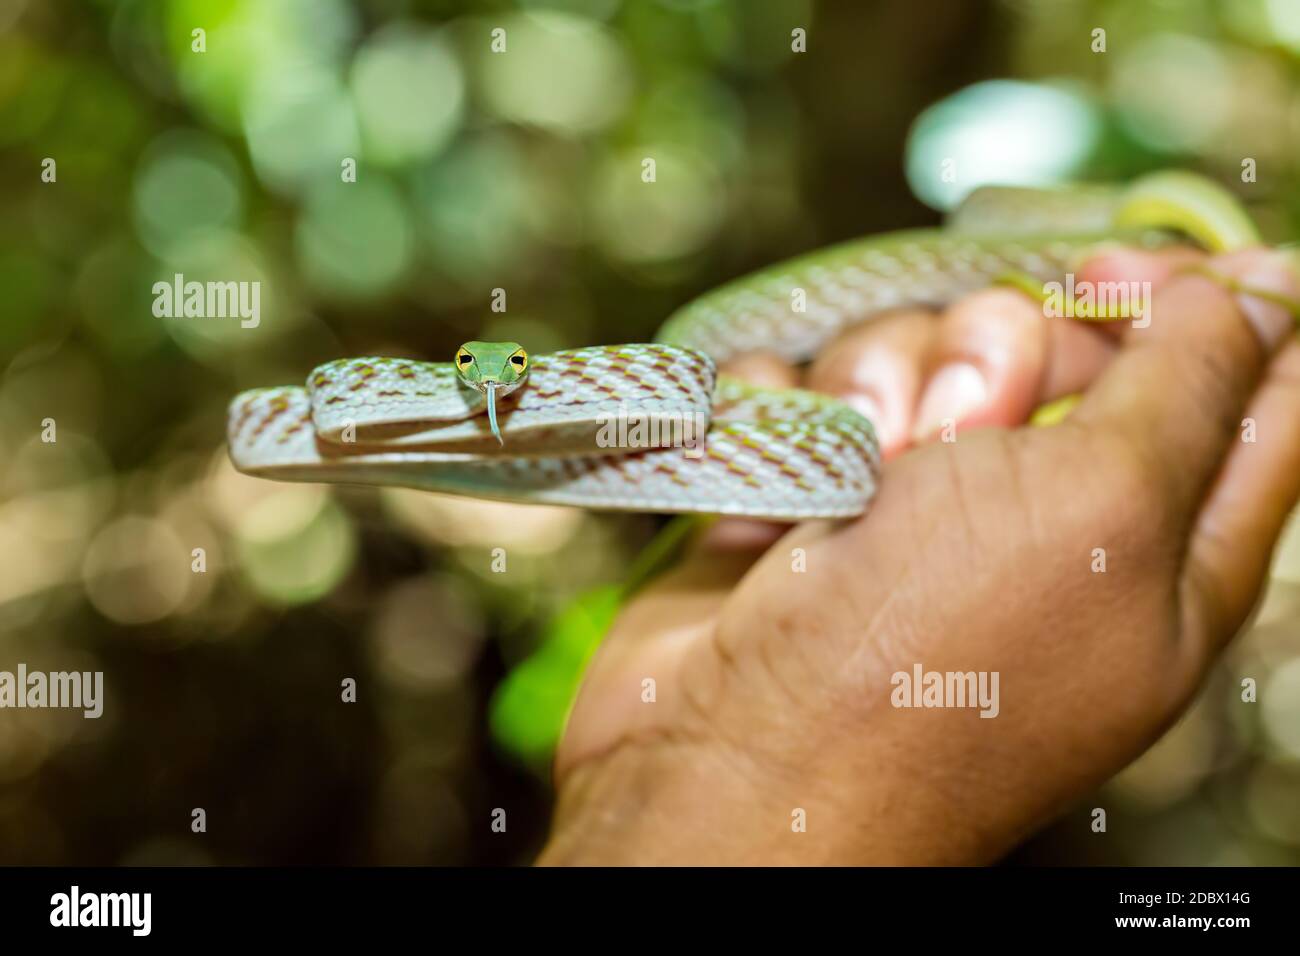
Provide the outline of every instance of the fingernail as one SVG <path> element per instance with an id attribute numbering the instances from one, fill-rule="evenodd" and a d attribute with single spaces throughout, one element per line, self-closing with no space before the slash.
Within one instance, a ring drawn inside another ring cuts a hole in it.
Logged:
<path id="1" fill-rule="evenodd" d="M 1296 318 L 1288 309 L 1279 303 L 1252 295 L 1245 291 L 1240 291 L 1235 295 L 1240 308 L 1267 349 L 1273 352 L 1295 328 Z M 1241 276 L 1238 282 L 1243 287 L 1277 294 L 1294 300 L 1300 297 L 1300 285 L 1297 281 L 1293 263 L 1285 253 L 1275 252 L 1265 258 L 1252 270 Z"/>
<path id="2" fill-rule="evenodd" d="M 976 367 L 969 363 L 954 363 L 944 367 L 935 374 L 926 388 L 921 400 L 912 437 L 916 441 L 925 441 L 950 423 L 957 423 L 981 405 L 987 399 L 988 389 L 984 377 Z"/>
<path id="3" fill-rule="evenodd" d="M 897 425 L 877 401 L 867 394 L 857 392 L 836 396 L 871 422 L 879 445 L 883 448 L 889 447 L 899 438 Z"/>

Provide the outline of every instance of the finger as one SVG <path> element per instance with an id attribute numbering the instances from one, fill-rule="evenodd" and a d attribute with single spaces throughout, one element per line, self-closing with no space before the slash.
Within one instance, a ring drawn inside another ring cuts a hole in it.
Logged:
<path id="1" fill-rule="evenodd" d="M 1047 323 L 1048 342 L 1046 364 L 1034 406 L 1069 395 L 1078 394 L 1090 386 L 1114 357 L 1118 348 L 1112 337 L 1104 334 L 1094 324 L 1053 317 Z M 1009 419 L 1014 424 L 1027 418 L 1028 414 Z"/>
<path id="2" fill-rule="evenodd" d="M 1251 399 L 1228 458 L 1196 520 L 1185 572 L 1185 593 L 1205 625 L 1196 631 L 1223 640 L 1234 634 L 1251 611 L 1268 571 L 1272 550 L 1300 494 L 1300 342 L 1291 339 L 1270 365 L 1260 389 Z M 1193 661 L 1207 661 L 1219 646 L 1192 647 Z"/>
<path id="3" fill-rule="evenodd" d="M 930 370 L 916 415 L 912 434 L 915 441 L 927 440 L 949 425 L 1010 425 L 1022 423 L 1039 403 L 1060 394 L 1059 389 L 1080 387 L 1098 373 L 1108 359 L 1112 347 L 1082 324 L 1046 318 L 1041 305 L 1014 289 L 993 288 L 964 297 L 943 314 L 936 342 L 929 359 Z"/>
<path id="4" fill-rule="evenodd" d="M 1049 323 L 1048 361 L 1039 397 L 1041 403 L 1082 392 L 1091 384 L 1115 353 L 1114 343 L 1121 337 L 1128 322 L 1083 322 L 1057 320 Z M 1144 281 L 1154 289 L 1162 287 L 1172 276 L 1206 259 L 1204 253 L 1188 246 L 1153 251 L 1119 248 L 1110 249 L 1086 261 L 1077 272 L 1076 287 L 1098 289 Z"/>
<path id="5" fill-rule="evenodd" d="M 1076 273 L 1076 286 L 1096 291 L 1119 288 L 1130 289 L 1148 287 L 1153 291 L 1162 287 L 1174 276 L 1185 273 L 1189 268 L 1206 260 L 1205 252 L 1189 247 L 1176 247 L 1154 251 L 1121 247 L 1108 248 L 1084 262 Z M 1097 332 L 1110 339 L 1120 339 L 1130 322 L 1111 322 L 1089 323 Z"/>
<path id="6" fill-rule="evenodd" d="M 1115 355 L 1115 346 L 1129 323 L 1123 322 L 1081 322 L 1054 317 L 1049 322 L 1047 360 L 1038 398 L 1039 404 L 1085 391 Z M 1163 286 L 1172 275 L 1204 260 L 1205 254 L 1188 246 L 1152 251 L 1115 247 L 1087 260 L 1079 269 L 1075 282 L 1077 289 L 1105 290 L 1143 280 L 1153 289 Z"/>
<path id="7" fill-rule="evenodd" d="M 843 335 L 822 352 L 812 364 L 807 378 L 808 386 L 843 399 L 872 422 L 883 453 L 887 457 L 906 447 L 911 430 L 913 416 L 922 383 L 923 366 L 937 327 L 936 315 L 927 311 L 907 310 L 878 318 Z"/>
<path id="8" fill-rule="evenodd" d="M 1120 440 L 1161 492 L 1173 515 L 1193 515 L 1238 428 L 1246 402 L 1261 377 L 1267 357 L 1278 348 L 1294 321 L 1283 308 L 1258 298 L 1228 293 L 1222 285 L 1200 275 L 1175 276 L 1151 300 L 1147 328 L 1128 328 L 1122 350 L 1075 411 L 1074 419 L 1097 434 Z M 1213 264 L 1223 272 L 1254 286 L 1294 296 L 1298 285 L 1284 258 L 1258 250 L 1249 255 L 1217 259 Z"/>
<path id="9" fill-rule="evenodd" d="M 1158 288 L 1175 275 L 1206 259 L 1206 254 L 1196 248 L 1179 246 L 1158 250 L 1148 250 L 1123 247 L 1105 248 L 1088 259 L 1077 269 L 1076 280 L 1078 284 L 1089 283 L 1148 281 Z"/>
<path id="10" fill-rule="evenodd" d="M 791 388 L 797 384 L 798 374 L 794 366 L 768 352 L 752 352 L 732 359 L 722 365 L 719 371 L 733 377 L 742 379 L 754 385 L 770 388 Z"/>

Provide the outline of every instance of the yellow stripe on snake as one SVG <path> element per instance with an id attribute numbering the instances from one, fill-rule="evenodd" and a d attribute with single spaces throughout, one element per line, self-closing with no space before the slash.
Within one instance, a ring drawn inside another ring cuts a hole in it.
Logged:
<path id="1" fill-rule="evenodd" d="M 716 373 L 716 364 L 750 351 L 769 351 L 795 362 L 807 361 L 844 330 L 885 311 L 907 306 L 937 306 L 1011 275 L 1025 284 L 1059 282 L 1101 242 L 1151 246 L 1191 240 L 1214 251 L 1259 243 L 1253 224 L 1227 192 L 1189 173 L 1155 173 L 1124 189 L 1031 190 L 992 188 L 975 192 L 944 229 L 910 231 L 859 240 L 809 254 L 724 285 L 680 309 L 662 326 L 658 343 L 590 347 L 527 359 L 519 347 L 508 387 L 488 387 L 464 374 L 474 356 L 443 364 L 391 358 L 344 359 L 318 367 L 303 386 L 243 392 L 231 405 L 228 430 L 231 460 L 243 472 L 275 479 L 390 485 L 513 501 L 573 505 L 598 509 L 739 515 L 772 520 L 849 517 L 863 513 L 876 489 L 880 460 L 871 424 L 846 404 L 809 391 L 762 389 Z"/>

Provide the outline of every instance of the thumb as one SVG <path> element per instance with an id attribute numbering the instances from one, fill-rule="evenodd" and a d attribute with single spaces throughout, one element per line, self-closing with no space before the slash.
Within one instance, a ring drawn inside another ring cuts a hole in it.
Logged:
<path id="1" fill-rule="evenodd" d="M 1155 486 L 1174 513 L 1190 521 L 1220 467 L 1230 442 L 1234 440 L 1246 404 L 1260 381 L 1267 362 L 1285 340 L 1295 321 L 1286 309 L 1272 300 L 1229 291 L 1222 282 L 1201 275 L 1187 274 L 1171 279 L 1148 303 L 1145 327 L 1129 329 L 1119 354 L 1079 405 L 1072 420 L 1119 441 L 1144 469 L 1144 478 Z M 1231 283 L 1296 298 L 1300 287 L 1285 255 L 1258 249 L 1213 259 L 1209 267 Z"/>

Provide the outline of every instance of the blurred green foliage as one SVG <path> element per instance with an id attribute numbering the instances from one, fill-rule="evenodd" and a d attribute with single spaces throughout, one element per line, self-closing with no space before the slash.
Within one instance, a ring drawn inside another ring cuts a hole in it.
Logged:
<path id="1" fill-rule="evenodd" d="M 1006 0 L 816 3 L 792 0 L 11 0 L 0 9 L 0 434 L 8 451 L 0 483 L 0 664 L 104 669 L 109 701 L 98 723 L 50 712 L 0 713 L 0 863 L 497 862 L 527 859 L 544 835 L 550 798 L 544 768 L 583 666 L 611 618 L 621 583 L 658 522 L 377 491 L 275 485 L 235 475 L 223 454 L 225 404 L 241 388 L 298 381 L 320 361 L 363 352 L 442 358 L 466 338 L 512 338 L 534 351 L 647 338 L 676 305 L 733 276 L 818 244 L 929 221 L 979 182 L 1118 178 L 1165 165 L 1190 165 L 1235 185 L 1272 239 L 1297 232 L 1300 5 L 1292 0 Z M 1300 851 L 1298 552 L 1287 544 L 1267 611 L 1187 720 L 1114 785 L 1133 821 L 1132 838 L 1085 845 L 1051 832 L 1025 851 L 1026 859 L 1108 862 L 1294 862 Z M 261 324 L 155 317 L 150 289 L 173 277 L 261 282 Z M 1238 673 L 1259 676 L 1272 702 L 1244 722 L 1232 703 Z M 491 573 L 490 551 L 508 541 L 510 573 Z M 656 189 L 640 189 L 641 160 L 657 159 Z M 189 832 L 194 806 L 208 809 L 210 834 Z M 492 808 L 509 808 L 509 833 L 490 833 Z M 357 680 L 357 703 L 340 702 L 340 681 Z M 488 310 L 496 288 L 509 295 L 505 314 Z M 44 420 L 57 422 L 57 444 L 39 441 Z M 807 30 L 807 52 L 792 51 L 793 29 Z M 205 550 L 206 572 L 191 571 L 195 547 Z"/>

